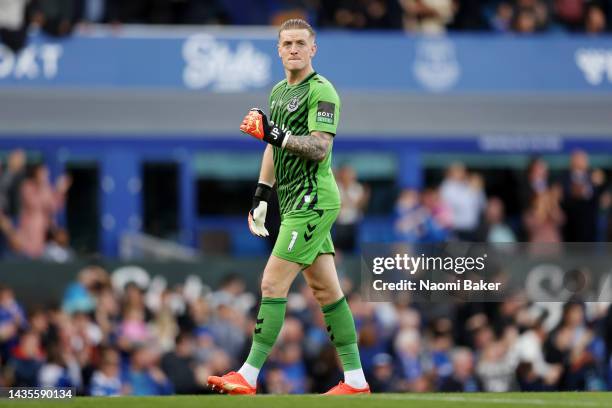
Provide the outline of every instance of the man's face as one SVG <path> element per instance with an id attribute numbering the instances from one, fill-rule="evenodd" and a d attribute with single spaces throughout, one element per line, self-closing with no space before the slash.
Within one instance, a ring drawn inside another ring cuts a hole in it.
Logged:
<path id="1" fill-rule="evenodd" d="M 314 39 L 306 29 L 292 29 L 290 30 L 284 30 L 280 33 L 278 47 L 279 55 L 286 70 L 294 72 L 303 70 L 308 67 L 316 52 L 316 45 Z"/>

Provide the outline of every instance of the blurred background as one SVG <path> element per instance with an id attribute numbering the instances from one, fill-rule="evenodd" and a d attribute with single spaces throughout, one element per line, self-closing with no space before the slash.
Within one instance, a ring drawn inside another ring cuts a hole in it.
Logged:
<path id="1" fill-rule="evenodd" d="M 610 177 L 612 173 L 612 0 L 361 0 L 357 1 L 243 0 L 0 0 L 0 386 L 74 385 L 82 395 L 205 393 L 206 377 L 238 367 L 248 350 L 259 294 L 257 284 L 279 225 L 278 206 L 274 203 L 268 220 L 271 240 L 252 238 L 246 224 L 264 145 L 237 132 L 240 119 L 251 106 L 267 106 L 268 92 L 284 75 L 276 53 L 276 26 L 288 18 L 306 18 L 318 31 L 315 69 L 335 84 L 343 104 L 333 160 L 343 206 L 334 231 L 338 269 L 357 324 L 364 368 L 374 392 L 547 390 L 612 390 L 612 310 L 607 303 L 568 297 L 565 302 L 540 303 L 508 298 L 506 302 L 425 305 L 408 300 L 391 303 L 367 303 L 359 293 L 360 249 L 363 242 L 435 243 L 456 240 L 475 242 L 606 242 L 612 240 Z M 342 377 L 318 307 L 302 281 L 297 281 L 289 298 L 287 318 L 276 349 L 260 378 L 260 388 L 271 393 L 323 392 Z"/>

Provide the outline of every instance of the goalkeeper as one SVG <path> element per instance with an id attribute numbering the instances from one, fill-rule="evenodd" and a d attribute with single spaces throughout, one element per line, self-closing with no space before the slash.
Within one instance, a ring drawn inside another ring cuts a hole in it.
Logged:
<path id="1" fill-rule="evenodd" d="M 330 230 L 340 210 L 339 192 L 331 169 L 331 151 L 339 120 L 340 100 L 332 84 L 313 70 L 311 61 L 317 50 L 314 31 L 308 23 L 299 19 L 292 19 L 283 23 L 279 29 L 278 50 L 287 77 L 273 88 L 269 99 L 270 111 L 269 119 L 260 109 L 252 109 L 244 118 L 239 130 L 268 143 L 264 152 L 258 184 L 248 218 L 249 228 L 254 235 L 264 237 L 269 235 L 264 225 L 268 203 L 276 182 L 281 214 L 280 232 L 264 271 L 261 285 L 262 299 L 256 322 L 251 349 L 246 361 L 237 373 L 209 377 L 208 382 L 214 389 L 231 394 L 255 394 L 257 377 L 275 342 L 284 320 L 288 290 L 301 270 L 322 309 L 329 336 L 336 348 L 344 369 L 344 380 L 325 394 L 332 395 L 362 394 L 370 392 L 361 366 L 353 317 L 341 289 L 334 263 L 334 250 Z"/>

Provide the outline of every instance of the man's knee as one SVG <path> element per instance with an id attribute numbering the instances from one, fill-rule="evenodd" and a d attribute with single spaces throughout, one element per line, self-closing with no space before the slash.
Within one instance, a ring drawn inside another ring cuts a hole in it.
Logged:
<path id="1" fill-rule="evenodd" d="M 281 297 L 286 297 L 288 290 L 282 283 L 274 279 L 263 277 L 261 284 L 261 291 L 263 297 L 274 297 L 272 298 Z"/>
<path id="2" fill-rule="evenodd" d="M 340 295 L 332 288 L 328 288 L 322 285 L 317 282 L 312 282 L 310 286 L 314 296 L 320 306 L 324 306 L 332 303 L 338 299 Z"/>

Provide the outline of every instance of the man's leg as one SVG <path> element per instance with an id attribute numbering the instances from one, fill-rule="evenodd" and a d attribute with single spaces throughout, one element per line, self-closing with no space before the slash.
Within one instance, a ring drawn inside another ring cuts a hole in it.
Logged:
<path id="1" fill-rule="evenodd" d="M 255 386 L 257 376 L 268 356 L 282 327 L 285 315 L 288 292 L 292 283 L 301 269 L 301 265 L 271 255 L 265 268 L 261 284 L 262 300 L 258 314 L 250 352 L 245 363 L 239 372 L 244 376 L 251 385 Z"/>
<path id="2" fill-rule="evenodd" d="M 262 299 L 257 318 L 251 349 L 246 361 L 238 372 L 239 376 L 232 373 L 222 377 L 210 376 L 208 383 L 214 387 L 219 387 L 221 391 L 232 393 L 254 393 L 259 372 L 270 352 L 282 327 L 284 319 L 288 292 L 292 283 L 302 268 L 299 264 L 271 255 L 264 270 L 261 286 L 262 294 Z"/>
<path id="3" fill-rule="evenodd" d="M 324 254 L 317 257 L 313 264 L 304 271 L 304 276 L 314 295 L 322 309 L 330 338 L 336 348 L 343 366 L 345 378 L 345 383 L 354 389 L 369 392 L 369 388 L 364 376 L 360 360 L 354 320 L 347 302 L 342 292 L 335 267 L 333 256 L 329 254 Z"/>

